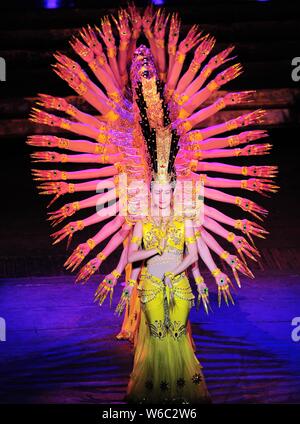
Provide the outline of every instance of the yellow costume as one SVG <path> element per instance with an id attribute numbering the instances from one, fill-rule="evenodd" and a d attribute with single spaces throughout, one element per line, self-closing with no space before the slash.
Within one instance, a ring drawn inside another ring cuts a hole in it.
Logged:
<path id="1" fill-rule="evenodd" d="M 187 332 L 187 327 L 189 312 L 194 303 L 194 296 L 185 272 L 177 275 L 173 281 L 173 303 L 171 299 L 171 295 L 169 287 L 165 285 L 161 279 L 149 273 L 146 266 L 143 266 L 138 287 L 138 292 L 141 308 L 141 314 L 134 359 L 134 364 L 127 389 L 126 401 L 137 403 L 208 403 L 210 400 L 202 372 L 202 368 L 194 352 L 193 346 Z M 167 238 L 165 251 L 171 251 L 182 256 L 184 249 L 184 221 L 180 219 L 174 219 L 165 230 L 160 226 L 148 221 L 143 224 L 143 239 L 144 249 L 148 250 L 159 244 L 161 236 Z"/>

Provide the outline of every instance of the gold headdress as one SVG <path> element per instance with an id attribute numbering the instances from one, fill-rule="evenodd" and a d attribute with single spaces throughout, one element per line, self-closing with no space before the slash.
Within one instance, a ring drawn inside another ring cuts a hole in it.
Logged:
<path id="1" fill-rule="evenodd" d="M 139 122 L 141 132 L 147 147 L 150 165 L 152 172 L 152 180 L 156 181 L 162 184 L 170 182 L 175 176 L 174 162 L 179 148 L 178 143 L 179 137 L 176 130 L 172 129 L 169 117 L 169 110 L 164 98 L 163 89 L 163 84 L 158 78 L 152 55 L 150 50 L 144 46 L 140 46 L 136 51 L 131 70 L 131 76 L 132 86 L 135 91 L 137 96 L 136 103 L 141 120 Z"/>

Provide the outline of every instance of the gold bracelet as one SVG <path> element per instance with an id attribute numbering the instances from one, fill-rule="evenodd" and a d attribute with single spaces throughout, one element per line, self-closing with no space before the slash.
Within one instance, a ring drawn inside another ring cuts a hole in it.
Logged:
<path id="1" fill-rule="evenodd" d="M 58 145 L 59 148 L 65 148 L 65 149 L 69 148 L 69 140 L 64 138 L 59 138 Z"/>
<path id="2" fill-rule="evenodd" d="M 235 203 L 237 206 L 241 206 L 242 204 L 242 198 L 237 196 L 235 198 Z"/>
<path id="3" fill-rule="evenodd" d="M 133 236 L 131 239 L 131 243 L 140 244 L 142 239 L 141 237 Z"/>
<path id="4" fill-rule="evenodd" d="M 75 191 L 75 184 L 73 183 L 69 183 L 68 186 L 68 193 L 74 193 Z"/>
<path id="5" fill-rule="evenodd" d="M 235 234 L 231 232 L 229 232 L 227 236 L 227 240 L 230 242 L 234 242 L 233 241 L 235 238 Z"/>
<path id="6" fill-rule="evenodd" d="M 221 272 L 222 271 L 218 268 L 215 268 L 215 269 L 211 271 L 211 273 L 214 277 L 218 276 Z"/>
<path id="7" fill-rule="evenodd" d="M 61 154 L 60 159 L 61 163 L 65 163 L 68 162 L 68 156 L 65 154 Z"/>
<path id="8" fill-rule="evenodd" d="M 211 92 L 215 91 L 219 89 L 219 85 L 217 84 L 215 80 L 213 80 L 207 84 L 206 88 Z"/>
<path id="9" fill-rule="evenodd" d="M 212 69 L 207 66 L 207 67 L 204 68 L 201 74 L 202 77 L 202 74 L 204 78 L 208 78 L 211 74 L 212 73 Z"/>
<path id="10" fill-rule="evenodd" d="M 128 283 L 129 286 L 133 286 L 133 287 L 137 284 L 137 280 L 133 279 L 128 279 L 127 285 Z"/>
<path id="11" fill-rule="evenodd" d="M 228 145 L 231 147 L 233 147 L 239 144 L 238 137 L 236 136 L 229 136 L 228 139 Z"/>
<path id="12" fill-rule="evenodd" d="M 181 51 L 177 52 L 176 56 L 175 61 L 181 64 L 184 62 L 186 55 L 182 53 L 180 52 Z"/>
<path id="13" fill-rule="evenodd" d="M 240 184 L 240 188 L 245 189 L 247 189 L 247 180 L 241 180 Z"/>
<path id="14" fill-rule="evenodd" d="M 67 172 L 63 171 L 61 173 L 61 179 L 63 180 L 67 180 Z"/>
<path id="15" fill-rule="evenodd" d="M 87 90 L 88 90 L 86 85 L 82 82 L 76 87 L 76 90 L 79 95 L 83 95 L 86 94 Z"/>
<path id="16" fill-rule="evenodd" d="M 185 240 L 186 245 L 187 244 L 191 244 L 196 242 L 196 238 L 193 236 L 189 237 L 188 236 Z"/>
<path id="17" fill-rule="evenodd" d="M 162 251 L 163 252 L 161 248 L 158 246 L 154 248 L 156 249 L 158 254 L 161 255 L 162 255 Z"/>
<path id="18" fill-rule="evenodd" d="M 185 133 L 191 130 L 192 128 L 192 124 L 190 122 L 186 120 L 185 122 L 180 123 L 178 127 L 179 127 L 179 130 L 181 130 Z"/>
<path id="19" fill-rule="evenodd" d="M 215 103 L 216 108 L 218 111 L 226 107 L 226 104 L 224 99 L 222 98 L 220 99 L 218 99 Z"/>
<path id="20" fill-rule="evenodd" d="M 98 161 L 100 164 L 104 164 L 108 163 L 109 159 L 109 156 L 107 155 L 101 154 L 99 155 L 98 156 Z"/>
<path id="21" fill-rule="evenodd" d="M 228 131 L 238 128 L 238 125 L 236 121 L 235 120 L 234 118 L 233 120 L 231 120 L 227 122 L 226 123 L 226 128 Z"/>
<path id="22" fill-rule="evenodd" d="M 113 121 L 115 121 L 119 118 L 119 114 L 116 113 L 112 110 L 109 111 L 109 112 L 104 115 L 103 114 L 103 118 L 109 121 L 115 122 Z"/>
<path id="23" fill-rule="evenodd" d="M 167 73 L 165 72 L 160 72 L 159 74 L 159 78 L 163 81 L 167 80 L 166 79 Z"/>
<path id="24" fill-rule="evenodd" d="M 227 259 L 230 254 L 229 252 L 224 250 L 221 254 L 220 257 L 225 260 Z"/>
<path id="25" fill-rule="evenodd" d="M 199 64 L 194 60 L 193 59 L 190 65 L 190 71 L 194 74 L 196 74 L 198 71 L 200 67 L 200 64 Z"/>
<path id="26" fill-rule="evenodd" d="M 128 47 L 128 44 L 130 44 L 126 41 L 121 41 L 119 45 L 119 51 L 126 51 Z"/>
<path id="27" fill-rule="evenodd" d="M 115 268 L 111 273 L 115 278 L 119 278 L 121 275 Z"/>
<path id="28" fill-rule="evenodd" d="M 194 278 L 197 285 L 199 284 L 203 284 L 204 282 L 204 278 L 201 276 L 196 277 Z"/>
<path id="29" fill-rule="evenodd" d="M 111 47 L 107 49 L 107 54 L 109 58 L 113 58 L 116 57 L 116 47 Z"/>
<path id="30" fill-rule="evenodd" d="M 105 133 L 101 132 L 99 132 L 99 134 L 97 136 L 96 141 L 103 144 L 104 143 L 107 141 L 107 135 Z"/>
<path id="31" fill-rule="evenodd" d="M 85 226 L 83 221 L 81 220 L 80 220 L 76 222 L 77 229 L 79 230 L 83 230 Z"/>
<path id="32" fill-rule="evenodd" d="M 80 209 L 80 205 L 79 201 L 75 201 L 77 202 L 73 202 L 72 205 L 75 211 L 81 210 Z"/>
<path id="33" fill-rule="evenodd" d="M 92 250 L 96 245 L 95 241 L 91 238 L 87 240 L 87 243 L 90 249 Z"/>
<path id="34" fill-rule="evenodd" d="M 168 48 L 168 54 L 172 56 L 174 56 L 176 53 L 176 45 L 169 45 Z"/>
<path id="35" fill-rule="evenodd" d="M 234 228 L 238 229 L 242 229 L 242 224 L 243 226 L 242 220 L 239 220 L 239 219 L 235 221 Z"/>
<path id="36" fill-rule="evenodd" d="M 165 46 L 165 44 L 164 39 L 157 39 L 156 38 L 155 43 L 158 48 L 162 48 L 162 50 Z"/>
<path id="37" fill-rule="evenodd" d="M 178 117 L 180 119 L 184 119 L 186 118 L 191 114 L 184 109 L 185 108 L 181 108 L 179 112 Z"/>
<path id="38" fill-rule="evenodd" d="M 148 36 L 146 37 L 152 39 L 153 37 L 153 33 L 152 35 L 151 29 L 150 31 L 149 29 L 145 31 L 145 35 Z"/>
<path id="39" fill-rule="evenodd" d="M 107 258 L 105 254 L 102 252 L 100 252 L 97 256 L 98 259 L 102 261 L 106 259 Z"/>
<path id="40" fill-rule="evenodd" d="M 248 168 L 245 166 L 243 166 L 242 169 L 242 175 L 247 176 L 248 174 Z"/>
<path id="41" fill-rule="evenodd" d="M 193 132 L 188 135 L 188 139 L 191 141 L 202 141 L 203 139 L 203 135 L 200 130 L 197 130 Z"/>

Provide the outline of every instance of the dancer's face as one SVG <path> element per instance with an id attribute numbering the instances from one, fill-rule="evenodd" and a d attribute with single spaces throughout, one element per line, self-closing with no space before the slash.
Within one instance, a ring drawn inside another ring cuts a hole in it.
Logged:
<path id="1" fill-rule="evenodd" d="M 152 193 L 152 197 L 153 205 L 158 208 L 161 209 L 165 209 L 170 207 L 173 191 L 171 186 L 172 185 L 168 183 L 166 184 L 162 184 L 155 182 L 153 182 L 151 193 Z"/>

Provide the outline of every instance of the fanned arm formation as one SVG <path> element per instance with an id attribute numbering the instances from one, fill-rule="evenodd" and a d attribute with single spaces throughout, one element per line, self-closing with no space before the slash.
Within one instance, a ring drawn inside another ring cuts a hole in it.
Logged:
<path id="1" fill-rule="evenodd" d="M 30 117 L 31 121 L 69 131 L 70 139 L 49 135 L 33 135 L 28 138 L 28 145 L 47 149 L 32 153 L 32 161 L 54 163 L 55 170 L 32 169 L 41 195 L 54 195 L 49 206 L 62 196 L 72 199 L 57 210 L 48 213 L 53 228 L 67 219 L 73 219 L 51 235 L 55 244 L 67 238 L 69 244 L 74 234 L 93 224 L 97 229 L 93 237 L 78 245 L 67 260 L 65 266 L 73 271 L 82 266 L 75 280 L 85 282 L 118 247 L 123 244 L 123 251 L 116 267 L 101 283 L 96 292 L 96 300 L 102 303 L 108 293 L 112 293 L 117 280 L 128 264 L 127 252 L 137 218 L 134 201 L 138 188 L 131 184 L 137 180 L 149 186 L 153 169 L 156 173 L 164 138 L 170 135 L 170 169 L 176 176 L 177 181 L 184 180 L 202 181 L 205 188 L 204 218 L 196 233 L 199 255 L 209 269 L 214 268 L 211 252 L 229 264 L 239 287 L 238 271 L 248 276 L 253 276 L 247 264 L 248 259 L 257 260 L 259 254 L 252 237 L 264 238 L 267 232 L 260 224 L 247 218 L 234 219 L 222 212 L 223 203 L 231 204 L 262 222 L 268 211 L 248 198 L 226 193 L 223 189 L 238 189 L 255 192 L 265 196 L 278 190 L 272 179 L 277 173 L 277 166 L 256 166 L 232 165 L 222 161 L 228 158 L 269 154 L 271 144 L 254 142 L 268 136 L 265 130 L 246 130 L 247 126 L 261 124 L 266 111 L 259 109 L 242 115 L 223 123 L 205 127 L 205 121 L 228 106 L 249 102 L 253 99 L 254 91 L 233 92 L 217 97 L 218 90 L 225 84 L 239 76 L 242 71 L 241 63 L 226 65 L 236 58 L 230 56 L 235 46 L 229 47 L 210 58 L 216 41 L 214 37 L 201 31 L 196 24 L 179 43 L 180 20 L 177 14 L 167 15 L 163 9 L 154 10 L 150 5 L 142 14 L 132 3 L 127 9 L 121 9 L 117 17 L 105 15 L 99 26 L 83 28 L 69 43 L 79 57 L 78 62 L 58 52 L 54 55 L 56 62 L 52 69 L 87 103 L 96 111 L 93 115 L 82 111 L 64 99 L 40 93 L 37 105 L 48 111 L 33 107 Z M 227 278 L 220 270 L 214 274 L 218 285 L 220 298 L 231 299 Z M 208 304 L 206 288 L 196 262 L 192 269 L 195 279 L 201 290 L 201 299 L 207 309 Z M 218 237 L 231 243 L 239 256 L 230 253 L 217 241 Z M 149 42 L 149 48 L 137 45 L 142 31 Z M 87 209 L 86 218 L 76 221 L 76 212 Z M 63 163 L 74 163 L 74 171 L 63 170 Z M 80 192 L 87 192 L 87 197 L 80 201 L 76 196 Z M 193 50 L 193 57 L 186 67 L 187 54 Z M 118 183 L 126 175 L 126 188 Z M 105 241 L 105 246 L 100 252 L 98 246 Z M 202 103 L 215 99 L 206 107 Z M 81 266 L 89 255 L 89 261 Z M 233 179 L 230 175 L 241 176 Z"/>

